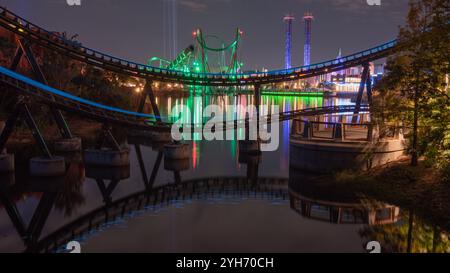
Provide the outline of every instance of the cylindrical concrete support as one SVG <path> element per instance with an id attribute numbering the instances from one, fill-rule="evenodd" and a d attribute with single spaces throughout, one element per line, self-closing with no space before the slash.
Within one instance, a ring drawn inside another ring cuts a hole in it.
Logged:
<path id="1" fill-rule="evenodd" d="M 15 168 L 14 157 L 14 155 L 12 154 L 0 154 L 0 173 L 13 172 Z"/>
<path id="2" fill-rule="evenodd" d="M 136 137 L 148 138 L 155 142 L 168 142 L 172 140 L 171 132 L 169 131 L 153 131 L 137 130 L 133 130 L 129 132 L 129 136 Z"/>
<path id="3" fill-rule="evenodd" d="M 403 156 L 406 148 L 406 144 L 404 140 L 385 140 L 375 143 L 355 141 L 337 142 L 313 140 L 295 139 L 290 139 L 290 165 L 295 168 L 315 172 L 331 173 L 337 171 L 349 169 L 356 170 L 365 170 L 397 160 Z"/>
<path id="4" fill-rule="evenodd" d="M 84 150 L 84 160 L 86 165 L 107 166 L 126 166 L 130 165 L 129 149 L 125 149 L 118 151 L 107 149 L 100 150 Z"/>
<path id="5" fill-rule="evenodd" d="M 46 177 L 65 175 L 65 161 L 64 157 L 54 156 L 51 158 L 41 157 L 37 157 L 30 159 L 30 163 L 29 168 L 31 176 Z"/>
<path id="6" fill-rule="evenodd" d="M 189 146 L 188 144 L 176 143 L 172 143 L 170 144 L 166 144 L 164 147 L 164 155 L 166 159 L 179 160 L 185 159 L 189 159 L 190 157 L 190 153 Z"/>
<path id="7" fill-rule="evenodd" d="M 172 141 L 172 137 L 171 132 L 164 132 L 166 131 L 161 132 L 155 131 L 156 132 L 151 132 L 151 139 L 155 142 L 167 142 Z"/>
<path id="8" fill-rule="evenodd" d="M 61 139 L 54 142 L 54 150 L 57 152 L 72 152 L 81 151 L 82 147 L 82 143 L 81 138 L 75 137 L 76 138 L 66 139 Z"/>

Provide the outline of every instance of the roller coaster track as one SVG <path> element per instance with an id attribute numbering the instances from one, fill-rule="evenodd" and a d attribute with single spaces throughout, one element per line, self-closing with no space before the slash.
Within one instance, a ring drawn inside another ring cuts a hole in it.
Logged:
<path id="1" fill-rule="evenodd" d="M 167 124 L 153 122 L 149 119 L 154 119 L 154 116 L 125 110 L 104 105 L 90 101 L 50 87 L 2 67 L 0 67 L 0 84 L 11 88 L 19 92 L 23 95 L 29 96 L 44 104 L 66 111 L 75 113 L 97 121 L 106 122 L 117 125 L 121 125 L 130 128 L 152 130 L 168 130 Z"/>
<path id="2" fill-rule="evenodd" d="M 306 218 L 338 224 L 386 224 L 398 221 L 398 208 L 381 202 L 365 203 L 355 199 L 354 203 L 342 202 L 333 202 L 325 200 L 312 199 L 302 195 L 291 187 L 292 178 L 261 177 L 254 179 L 243 177 L 216 177 L 214 178 L 203 178 L 183 181 L 182 183 L 168 184 L 128 195 L 91 211 L 59 228 L 37 242 L 33 251 L 40 252 L 52 252 L 60 250 L 70 241 L 74 240 L 81 241 L 90 236 L 101 231 L 139 216 L 145 213 L 157 211 L 165 207 L 188 204 L 194 201 L 216 201 L 221 203 L 234 202 L 247 199 L 277 202 L 289 202 L 291 208 Z M 392 213 L 389 219 L 373 219 L 368 216 L 376 211 L 387 209 Z M 330 210 L 328 215 L 315 215 L 312 207 L 319 207 Z"/>
<path id="3" fill-rule="evenodd" d="M 157 81 L 179 83 L 189 85 L 218 86 L 233 86 L 256 85 L 266 84 L 290 81 L 321 75 L 351 67 L 362 65 L 375 60 L 386 57 L 394 52 L 397 44 L 396 40 L 347 56 L 337 60 L 331 60 L 311 65 L 284 70 L 277 70 L 266 72 L 231 74 L 201 73 L 184 72 L 154 67 L 133 62 L 122 59 L 82 46 L 46 30 L 26 20 L 4 8 L 0 8 L 0 26 L 28 40 L 73 59 L 111 71 L 126 75 Z"/>
<path id="4" fill-rule="evenodd" d="M 288 179 L 282 178 L 258 178 L 257 181 L 251 179 L 240 177 L 220 177 L 216 178 L 205 178 L 186 181 L 180 184 L 172 184 L 160 186 L 153 189 L 140 192 L 124 197 L 104 206 L 94 210 L 55 231 L 38 242 L 36 250 L 39 252 L 48 252 L 54 251 L 74 238 L 97 232 L 103 228 L 114 225 L 124 218 L 132 218 L 146 211 L 163 207 L 176 203 L 185 203 L 189 201 L 195 201 L 213 199 L 219 200 L 224 197 L 250 198 L 260 200 L 289 200 L 289 193 L 287 189 L 288 183 Z"/>
<path id="5" fill-rule="evenodd" d="M 161 123 L 154 121 L 155 116 L 151 115 L 134 112 L 108 106 L 78 97 L 57 89 L 53 88 L 7 69 L 0 66 L 0 84 L 11 88 L 24 95 L 32 97 L 42 103 L 65 111 L 75 113 L 88 118 L 94 120 L 141 130 L 165 131 L 170 130 L 170 123 Z M 290 120 L 299 116 L 307 116 L 336 113 L 349 112 L 354 111 L 355 106 L 331 106 L 329 107 L 312 108 L 290 111 L 279 114 L 279 121 L 283 121 Z M 217 124 L 217 128 L 222 128 L 226 129 L 233 128 L 237 128 L 241 125 L 245 124 L 247 120 L 237 120 L 235 121 L 225 122 Z M 262 121 L 272 122 L 273 116 L 262 117 Z M 192 128 L 204 126 L 202 124 L 192 124 Z M 360 111 L 367 111 L 369 107 L 363 106 Z"/>

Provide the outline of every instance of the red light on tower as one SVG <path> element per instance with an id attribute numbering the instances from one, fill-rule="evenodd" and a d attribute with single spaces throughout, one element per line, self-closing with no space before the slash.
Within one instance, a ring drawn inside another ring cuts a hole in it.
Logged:
<path id="1" fill-rule="evenodd" d="M 242 37 L 244 34 L 245 33 L 241 30 L 239 30 L 239 33 Z"/>
<path id="2" fill-rule="evenodd" d="M 193 31 L 192 34 L 194 37 L 197 36 L 197 30 L 195 31 Z"/>

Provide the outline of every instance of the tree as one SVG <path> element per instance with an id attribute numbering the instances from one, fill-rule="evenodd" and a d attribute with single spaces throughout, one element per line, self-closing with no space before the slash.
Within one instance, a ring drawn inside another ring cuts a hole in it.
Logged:
<path id="1" fill-rule="evenodd" d="M 434 164 L 447 165 L 450 158 L 449 150 L 450 146 L 450 94 L 448 84 L 448 76 L 450 72 L 450 8 L 448 0 L 411 0 L 410 9 L 407 19 L 407 24 L 400 29 L 398 40 L 398 51 L 388 59 L 386 69 L 388 73 L 377 87 L 381 97 L 376 100 L 378 104 L 375 108 L 382 109 L 382 113 L 377 116 L 382 119 L 391 117 L 394 121 L 404 114 L 405 121 L 411 128 L 410 144 L 411 164 L 415 167 L 418 163 L 418 158 L 423 155 Z M 394 102 L 401 107 L 393 107 Z"/>

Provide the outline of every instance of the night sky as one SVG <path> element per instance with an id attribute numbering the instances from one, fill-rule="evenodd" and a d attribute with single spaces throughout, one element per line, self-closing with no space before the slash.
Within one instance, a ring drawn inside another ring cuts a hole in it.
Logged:
<path id="1" fill-rule="evenodd" d="M 297 17 L 294 27 L 293 46 L 293 66 L 302 65 L 303 55 L 303 24 L 301 18 L 305 11 L 313 12 L 315 19 L 313 26 L 313 41 L 311 62 L 314 63 L 335 58 L 340 47 L 344 55 L 371 47 L 394 38 L 398 32 L 398 27 L 403 24 L 408 10 L 408 0 L 381 0 L 381 6 L 369 6 L 365 0 L 176 0 L 178 4 L 178 46 L 180 50 L 193 43 L 192 31 L 200 26 L 206 34 L 220 35 L 226 42 L 232 40 L 236 27 L 241 28 L 245 33 L 241 47 L 241 55 L 247 69 L 264 67 L 269 69 L 282 68 L 284 64 L 284 27 L 282 19 L 285 14 L 292 13 Z M 143 63 L 152 56 L 164 57 L 164 37 L 163 0 L 83 0 L 80 7 L 67 6 L 66 0 L 0 0 L 0 5 L 5 6 L 27 19 L 52 31 L 66 31 L 70 34 L 79 34 L 78 40 L 86 46 L 127 59 Z"/>

